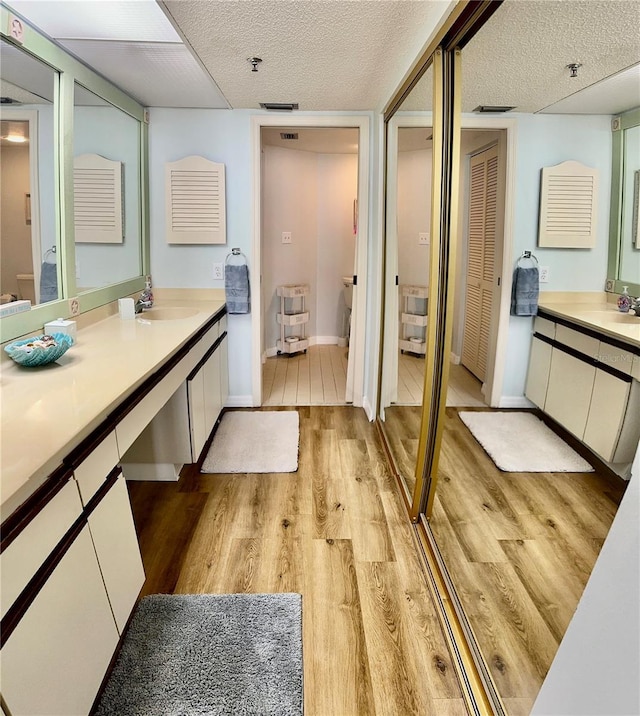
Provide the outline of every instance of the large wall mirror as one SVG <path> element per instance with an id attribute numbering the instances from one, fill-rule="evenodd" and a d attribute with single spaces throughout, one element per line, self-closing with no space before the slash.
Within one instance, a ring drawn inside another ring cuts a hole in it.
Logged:
<path id="1" fill-rule="evenodd" d="M 619 292 L 625 284 L 629 288 L 629 292 L 634 296 L 640 295 L 640 107 L 622 115 L 614 121 L 613 137 L 612 189 L 610 232 L 609 276 L 611 289 Z"/>
<path id="2" fill-rule="evenodd" d="M 462 631 L 466 634 L 497 713 L 520 714 L 529 713 L 574 613 L 624 491 L 624 483 L 596 462 L 593 473 L 518 473 L 499 470 L 461 418 L 461 413 L 527 407 L 523 391 L 532 322 L 509 316 L 510 276 L 522 249 L 530 248 L 554 263 L 559 275 L 551 291 L 583 291 L 571 279 L 586 264 L 596 274 L 591 291 L 602 291 L 606 274 L 609 168 L 617 166 L 609 128 L 613 113 L 594 105 L 589 112 L 557 111 L 548 106 L 528 107 L 517 113 L 481 117 L 473 109 L 482 104 L 513 105 L 505 87 L 530 88 L 527 78 L 544 75 L 537 68 L 540 39 L 534 30 L 545 26 L 545 3 L 506 1 L 461 51 L 462 81 L 458 168 L 452 210 L 457 217 L 447 278 L 450 298 L 446 311 L 412 299 L 434 283 L 433 262 L 444 255 L 433 250 L 434 210 L 428 193 L 437 175 L 437 150 L 430 151 L 432 73 L 426 73 L 387 124 L 386 249 L 384 324 L 379 420 L 412 516 L 425 531 L 450 591 Z M 602 216 L 593 250 L 542 250 L 536 246 L 540 169 L 570 159 L 597 167 L 606 181 L 599 198 Z M 640 153 L 637 114 L 627 113 L 620 161 L 621 183 L 617 278 L 640 290 L 640 246 L 637 242 Z M 435 319 L 451 326 L 450 359 L 439 380 L 412 396 L 402 361 L 409 362 L 416 383 L 429 374 L 430 330 Z M 432 474 L 421 474 L 425 436 L 443 432 Z M 575 14 L 558 18 L 560 55 L 576 21 Z M 556 103 L 572 94 L 576 87 L 550 74 L 544 82 L 556 82 Z M 483 61 L 498 52 L 514 81 L 510 83 Z M 446 396 L 446 410 L 436 416 L 431 396 L 439 388 Z M 521 361 L 507 361 L 514 343 L 522 344 Z M 518 405 L 498 402 L 501 395 L 520 399 Z M 621 17 L 617 31 L 622 38 L 627 20 Z M 519 28 L 531 28 L 524 46 Z M 495 338 L 504 324 L 506 340 Z M 588 12 L 574 3 L 571 12 Z M 528 451 L 525 435 L 521 452 Z M 585 66 L 590 55 L 585 45 Z"/>
<path id="3" fill-rule="evenodd" d="M 56 71 L 44 63 L 2 40 L 0 44 L 0 89 L 2 100 L 0 107 L 1 126 L 0 155 L 0 168 L 1 264 L 0 291 L 4 304 L 14 299 L 29 300 L 34 306 L 58 297 L 57 292 L 40 291 L 41 267 L 44 262 L 52 268 L 54 286 L 58 281 L 56 260 L 57 240 L 55 199 L 56 195 L 54 118 L 57 82 Z"/>
<path id="4" fill-rule="evenodd" d="M 132 117 L 75 82 L 74 91 L 74 215 L 76 259 L 75 263 L 77 291 L 81 293 L 142 275 L 140 176 L 140 134 L 138 122 Z"/>
<path id="5" fill-rule="evenodd" d="M 82 313 L 139 290 L 149 269 L 149 245 L 147 211 L 147 129 L 143 107 L 23 20 L 24 33 L 20 43 L 2 31 L 0 69 L 2 102 L 0 106 L 2 166 L 2 267 L 0 289 L 3 304 L 22 299 L 32 303 L 29 311 L 0 318 L 1 341 L 42 329 L 43 323 L 61 316 L 68 317 L 77 305 Z M 96 210 L 102 198 L 92 204 L 79 198 L 75 180 L 83 170 L 78 157 L 101 157 L 114 165 L 113 183 L 116 203 L 107 221 L 118 225 L 109 235 L 104 229 L 104 217 Z M 9 28 L 12 14 L 7 6 L 0 5 L 0 27 Z"/>

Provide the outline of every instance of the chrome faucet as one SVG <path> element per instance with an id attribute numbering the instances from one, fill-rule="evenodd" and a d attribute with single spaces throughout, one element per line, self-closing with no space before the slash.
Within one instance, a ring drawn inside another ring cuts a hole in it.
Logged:
<path id="1" fill-rule="evenodd" d="M 134 310 L 135 314 L 139 314 L 145 310 L 151 308 L 153 305 L 153 300 L 151 295 L 149 291 L 146 289 L 141 292 L 141 293 L 135 303 Z"/>
<path id="2" fill-rule="evenodd" d="M 632 310 L 635 315 L 636 316 L 640 318 L 640 297 L 636 297 L 638 298 L 631 298 L 630 306 L 630 310 Z"/>

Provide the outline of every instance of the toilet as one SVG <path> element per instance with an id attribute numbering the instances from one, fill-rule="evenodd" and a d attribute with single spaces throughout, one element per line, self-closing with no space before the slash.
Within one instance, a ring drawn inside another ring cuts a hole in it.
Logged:
<path id="1" fill-rule="evenodd" d="M 19 295 L 19 299 L 31 301 L 32 306 L 36 304 L 34 278 L 34 274 L 22 273 L 24 274 L 17 274 L 16 277 Z"/>

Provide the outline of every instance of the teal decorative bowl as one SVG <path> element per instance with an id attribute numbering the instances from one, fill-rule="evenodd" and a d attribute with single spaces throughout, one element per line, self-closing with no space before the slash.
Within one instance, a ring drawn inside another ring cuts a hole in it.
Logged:
<path id="1" fill-rule="evenodd" d="M 44 335 L 36 336 L 18 341 L 8 345 L 4 348 L 5 352 L 17 363 L 23 366 L 30 367 L 35 367 L 47 364 L 57 360 L 64 354 L 73 343 L 73 338 L 68 335 L 60 333 L 55 333 L 50 336 L 55 340 L 55 345 L 50 346 L 45 348 L 37 346 L 28 351 L 21 347 L 39 340 L 43 339 Z"/>

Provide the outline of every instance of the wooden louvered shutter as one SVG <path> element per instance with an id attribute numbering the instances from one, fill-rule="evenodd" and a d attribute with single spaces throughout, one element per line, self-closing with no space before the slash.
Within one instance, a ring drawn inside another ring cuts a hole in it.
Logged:
<path id="1" fill-rule="evenodd" d="M 465 313 L 462 355 L 462 364 L 481 380 L 485 381 L 492 314 L 496 252 L 497 187 L 498 181 L 498 147 L 493 147 L 471 158 L 470 165 L 469 232 L 468 238 Z"/>
<path id="2" fill-rule="evenodd" d="M 225 164 L 216 163 L 199 156 L 190 156 L 178 161 L 166 164 L 166 216 L 167 244 L 226 244 L 225 177 Z"/>
<path id="3" fill-rule="evenodd" d="M 78 155 L 74 160 L 74 209 L 75 241 L 79 243 L 123 243 L 122 162 L 109 160 L 96 154 Z"/>
<path id="4" fill-rule="evenodd" d="M 552 167 L 543 168 L 542 173 L 538 246 L 543 247 L 568 248 L 591 248 L 595 246 L 596 236 L 596 214 L 598 179 L 598 171 L 575 161 L 568 161 Z"/>

